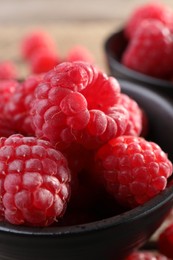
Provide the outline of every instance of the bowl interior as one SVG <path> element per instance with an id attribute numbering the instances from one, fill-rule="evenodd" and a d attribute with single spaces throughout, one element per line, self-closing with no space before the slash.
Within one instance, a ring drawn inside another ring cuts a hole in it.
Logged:
<path id="1" fill-rule="evenodd" d="M 105 259 L 103 260 L 122 259 L 132 250 L 144 244 L 147 240 L 160 225 L 168 214 L 172 207 L 173 197 L 173 186 L 170 186 L 158 195 L 143 205 L 120 214 L 84 224 L 67 226 L 52 226 L 43 228 L 16 226 L 6 223 L 0 221 L 0 259 L 17 260 L 28 260 L 32 259 L 45 260 L 53 259 L 68 260 L 88 260 Z M 173 160 L 173 140 L 171 137 L 173 130 L 173 107 L 166 99 L 147 89 L 125 81 L 119 80 L 123 92 L 134 98 L 145 111 L 149 120 L 150 128 L 150 134 L 147 138 L 158 143 L 166 153 L 168 153 L 171 160 Z"/>
<path id="2" fill-rule="evenodd" d="M 125 93 L 137 101 L 141 108 L 143 108 L 147 116 L 149 123 L 149 134 L 146 138 L 150 141 L 153 141 L 159 144 L 164 151 L 168 154 L 169 159 L 173 161 L 173 140 L 171 137 L 173 130 L 173 106 L 166 99 L 161 97 L 152 91 L 142 87 L 139 88 L 139 85 L 122 80 L 119 80 L 122 92 Z M 36 228 L 19 226 L 15 226 L 7 223 L 1 222 L 0 225 L 0 231 L 6 231 L 4 232 L 27 234 L 34 235 L 50 235 L 54 234 L 62 236 L 69 234 L 82 232 L 87 232 L 92 230 L 96 230 L 113 224 L 117 224 L 123 221 L 128 221 L 132 217 L 138 217 L 142 214 L 145 214 L 146 210 L 153 210 L 158 204 L 158 202 L 163 203 L 163 201 L 168 199 L 169 196 L 173 197 L 172 193 L 170 192 L 173 188 L 169 188 L 160 196 L 158 196 L 149 202 L 144 205 L 128 211 L 124 212 L 122 219 L 122 214 L 110 217 L 89 223 L 80 225 L 66 226 L 68 227 L 60 226 L 54 226 L 43 228 Z"/>

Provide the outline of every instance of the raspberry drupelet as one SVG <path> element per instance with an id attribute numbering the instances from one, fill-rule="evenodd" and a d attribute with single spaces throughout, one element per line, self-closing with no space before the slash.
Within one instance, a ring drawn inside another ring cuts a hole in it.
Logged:
<path id="1" fill-rule="evenodd" d="M 35 94 L 36 98 L 33 104 L 32 114 L 33 120 L 33 124 L 35 128 L 36 136 L 41 137 L 49 141 L 59 149 L 63 150 L 70 146 L 74 142 L 80 144 L 87 149 L 95 149 L 105 143 L 110 139 L 118 135 L 123 134 L 126 128 L 129 117 L 128 111 L 121 105 L 117 105 L 114 111 L 114 116 L 109 115 L 109 110 L 117 101 L 120 91 L 119 83 L 113 77 L 109 77 L 88 63 L 82 62 L 63 62 L 45 75 L 44 79 L 37 89 Z"/>
<path id="2" fill-rule="evenodd" d="M 58 151 L 52 148 L 49 142 L 38 139 L 34 137 L 24 137 L 21 135 L 13 135 L 8 138 L 1 137 L 0 142 L 0 166 L 1 172 L 0 176 L 1 192 L 0 216 L 2 220 L 5 220 L 13 224 L 20 225 L 45 226 L 49 225 L 58 220 L 65 212 L 70 193 L 70 183 L 71 175 L 68 167 L 66 158 Z"/>
<path id="3" fill-rule="evenodd" d="M 105 145 L 100 148 L 96 154 L 95 159 L 95 173 L 98 180 L 105 185 L 106 190 L 122 205 L 132 208 L 145 203 L 165 189 L 168 179 L 172 173 L 172 164 L 165 154 L 157 144 L 148 141 L 140 137 L 128 136 L 121 136 L 111 140 Z"/>

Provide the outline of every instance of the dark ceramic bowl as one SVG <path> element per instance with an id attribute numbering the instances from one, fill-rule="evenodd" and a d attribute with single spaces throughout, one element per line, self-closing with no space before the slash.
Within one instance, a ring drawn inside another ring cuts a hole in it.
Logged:
<path id="1" fill-rule="evenodd" d="M 120 62 L 122 55 L 128 44 L 127 40 L 124 36 L 123 30 L 121 30 L 114 33 L 106 39 L 104 47 L 109 67 L 111 74 L 117 77 L 131 81 L 152 89 L 162 95 L 164 95 L 172 98 L 173 101 L 173 82 L 160 79 L 149 76 L 146 75 L 130 69 L 121 64 Z"/>
<path id="2" fill-rule="evenodd" d="M 0 260 L 51 260 L 55 259 L 60 260 L 121 260 L 133 249 L 141 246 L 145 243 L 164 220 L 172 207 L 173 201 L 173 186 L 168 188 L 157 196 L 142 206 L 137 207 L 122 214 L 86 224 L 70 226 L 58 227 L 35 228 L 29 227 L 16 226 L 5 223 L 0 223 Z M 123 81 L 119 81 L 122 87 L 122 91 L 134 98 L 146 112 L 151 128 L 149 139 L 150 138 L 158 143 L 168 154 L 173 155 L 173 141 L 172 137 L 173 129 L 173 108 L 167 100 L 148 90 L 137 85 Z"/>

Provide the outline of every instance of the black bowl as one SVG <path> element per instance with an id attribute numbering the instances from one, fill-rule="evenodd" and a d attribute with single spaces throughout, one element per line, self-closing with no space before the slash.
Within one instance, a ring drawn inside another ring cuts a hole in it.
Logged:
<path id="1" fill-rule="evenodd" d="M 119 30 L 108 37 L 105 41 L 104 47 L 109 67 L 110 71 L 113 76 L 128 80 L 144 86 L 149 88 L 152 89 L 160 94 L 171 98 L 172 102 L 173 100 L 173 82 L 156 78 L 146 75 L 130 69 L 125 66 L 120 62 L 122 55 L 126 48 L 128 44 L 128 42 L 124 35 L 124 31 L 123 30 Z"/>
<path id="2" fill-rule="evenodd" d="M 148 240 L 153 233 L 162 223 L 172 208 L 173 198 L 173 186 L 171 186 L 143 205 L 135 208 L 119 215 L 86 224 L 60 227 L 56 226 L 43 228 L 39 228 L 16 226 L 5 223 L 0 223 L 0 259 L 3 260 L 48 260 L 52 259 L 65 260 L 115 260 L 122 260 L 133 249 L 140 247 Z M 135 99 L 146 112 L 151 126 L 150 138 L 158 143 L 168 154 L 173 155 L 173 139 L 171 138 L 173 131 L 173 107 L 167 100 L 147 89 L 137 85 L 123 81 L 119 81 L 122 87 L 122 91 Z"/>

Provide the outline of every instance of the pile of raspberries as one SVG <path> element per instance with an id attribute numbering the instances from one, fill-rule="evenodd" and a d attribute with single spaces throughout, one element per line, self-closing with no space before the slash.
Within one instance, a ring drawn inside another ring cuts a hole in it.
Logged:
<path id="1" fill-rule="evenodd" d="M 147 116 L 141 107 L 129 96 L 121 92 L 121 87 L 119 83 L 114 77 L 110 77 L 93 64 L 93 59 L 85 50 L 79 47 L 72 52 L 65 61 L 55 59 L 53 42 L 42 34 L 36 33 L 25 39 L 22 44 L 22 54 L 25 59 L 32 62 L 33 73 L 20 82 L 15 79 L 14 69 L 8 62 L 6 75 L 3 67 L 5 63 L 0 65 L 0 170 L 0 220 L 16 225 L 34 226 L 63 225 L 73 225 L 91 221 L 120 213 L 143 204 L 158 194 L 166 188 L 168 180 L 172 173 L 173 167 L 166 153 L 155 142 L 145 140 L 148 128 Z M 166 256 L 157 255 L 147 252 L 134 252 L 126 260 L 144 259 L 149 260 L 168 260 Z M 161 250 L 166 255 L 163 245 Z M 96 211 L 99 211 L 99 216 L 96 217 Z M 166 239 L 164 234 L 162 241 Z"/>
<path id="2" fill-rule="evenodd" d="M 115 208 L 119 204 L 126 209 L 133 208 L 146 202 L 159 193 L 167 187 L 167 180 L 172 173 L 172 165 L 167 156 L 156 143 L 146 141 L 141 135 L 147 127 L 145 113 L 133 99 L 122 92 L 118 81 L 114 77 L 109 77 L 95 66 L 85 62 L 80 61 L 76 62 L 65 62 L 61 63 L 45 74 L 31 75 L 20 83 L 13 80 L 0 81 L 1 101 L 0 126 L 0 175 L 1 193 L 0 216 L 2 220 L 6 220 L 13 224 L 22 225 L 46 226 L 62 219 L 67 207 L 78 211 L 93 207 L 104 198 L 113 198 Z"/>
<path id="3" fill-rule="evenodd" d="M 154 77 L 166 80 L 173 81 L 173 10 L 163 4 L 159 3 L 153 1 L 153 2 L 140 6 L 133 11 L 126 23 L 124 27 L 124 34 L 128 42 L 127 46 L 122 56 L 121 60 L 122 64 L 131 69 L 144 74 Z"/>

